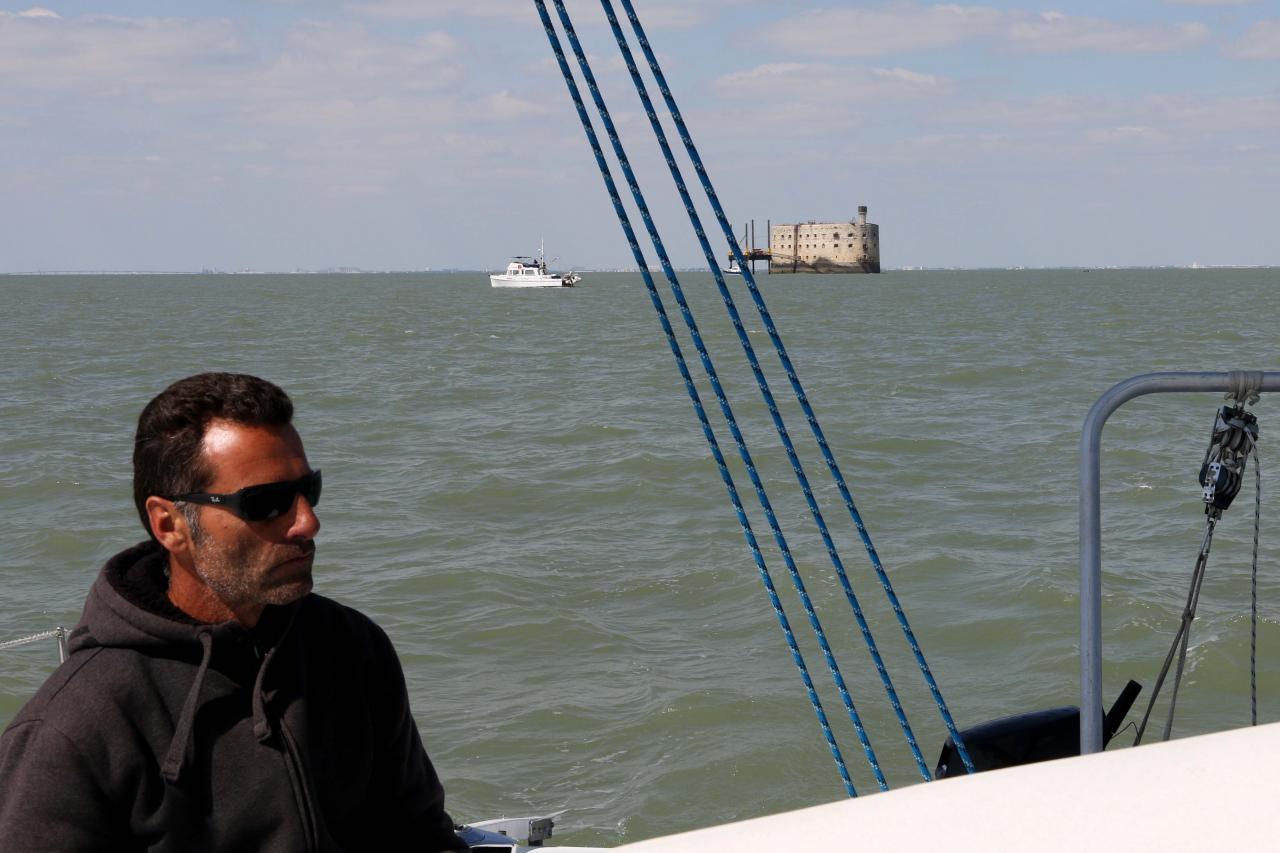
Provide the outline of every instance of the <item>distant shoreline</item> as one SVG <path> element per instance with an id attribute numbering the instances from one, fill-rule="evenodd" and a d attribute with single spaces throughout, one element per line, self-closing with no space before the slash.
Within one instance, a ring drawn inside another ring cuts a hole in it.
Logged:
<path id="1" fill-rule="evenodd" d="M 0 276 L 176 276 L 347 275 L 424 275 L 489 274 L 493 269 L 445 268 L 414 270 L 374 270 L 340 268 L 336 269 L 279 271 L 273 270 L 54 270 L 0 272 Z M 967 272 L 990 271 L 1078 271 L 1151 270 L 1280 269 L 1280 264 L 1194 264 L 1170 265 L 1131 265 L 1015 266 L 922 266 L 885 267 L 884 272 Z M 585 268 L 576 270 L 581 273 L 602 274 L 639 274 L 639 269 L 594 269 Z M 675 268 L 678 273 L 709 272 L 706 267 Z M 758 275 L 766 275 L 762 269 Z"/>

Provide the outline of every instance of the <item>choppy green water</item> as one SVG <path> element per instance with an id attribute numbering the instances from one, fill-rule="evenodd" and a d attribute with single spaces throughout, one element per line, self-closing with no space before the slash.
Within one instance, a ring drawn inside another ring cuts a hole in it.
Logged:
<path id="1" fill-rule="evenodd" d="M 142 536 L 129 497 L 131 430 L 140 407 L 173 378 L 210 368 L 260 373 L 292 393 L 311 460 L 326 471 L 316 588 L 367 611 L 389 630 L 403 658 L 416 716 L 459 820 L 566 809 L 555 838 L 565 843 L 609 844 L 841 798 L 843 791 L 638 275 L 591 275 L 575 290 L 495 291 L 483 275 L 251 276 L 0 277 L 0 641 L 73 622 L 100 562 Z M 762 277 L 767 300 L 935 674 L 960 725 L 1077 701 L 1076 445 L 1087 408 L 1113 382 L 1153 370 L 1277 369 L 1280 270 L 1128 270 L 892 273 L 871 277 Z M 1130 403 L 1111 419 L 1104 438 L 1104 649 L 1108 698 L 1131 676 L 1150 685 L 1175 627 L 1204 523 L 1195 478 L 1218 399 L 1164 394 Z M 708 274 L 683 279 L 830 638 L 892 786 L 919 780 L 730 329 Z M 1181 736 L 1247 724 L 1252 476 L 1218 531 L 1174 731 Z M 796 405 L 783 404 L 788 423 L 930 765 L 945 734 Z M 733 470 L 860 792 L 875 788 L 740 465 Z M 1260 719 L 1280 720 L 1280 580 L 1275 515 L 1264 494 L 1260 589 Z M 7 721 L 55 664 L 52 643 L 0 653 L 0 724 Z M 790 395 L 757 317 L 746 321 L 779 400 Z M 1260 404 L 1264 490 L 1269 472 L 1276 406 Z M 717 428 L 723 424 L 704 381 L 702 392 Z"/>

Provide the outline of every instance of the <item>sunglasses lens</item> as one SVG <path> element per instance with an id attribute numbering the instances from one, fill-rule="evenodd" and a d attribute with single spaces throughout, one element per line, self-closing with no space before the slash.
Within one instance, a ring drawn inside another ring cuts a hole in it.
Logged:
<path id="1" fill-rule="evenodd" d="M 275 518 L 288 511 L 298 491 L 294 483 L 273 483 L 245 490 L 241 495 L 240 510 L 242 517 L 250 521 L 263 521 Z"/>
<path id="2" fill-rule="evenodd" d="M 245 520 L 257 522 L 274 519 L 289 511 L 298 495 L 302 495 L 313 508 L 318 503 L 321 489 L 320 471 L 314 471 L 296 481 L 266 484 L 244 490 L 240 502 L 240 513 Z"/>
<path id="3" fill-rule="evenodd" d="M 312 507 L 316 506 L 320 500 L 322 483 L 321 478 L 321 472 L 318 469 L 305 476 L 299 483 L 299 487 L 303 496 Z"/>

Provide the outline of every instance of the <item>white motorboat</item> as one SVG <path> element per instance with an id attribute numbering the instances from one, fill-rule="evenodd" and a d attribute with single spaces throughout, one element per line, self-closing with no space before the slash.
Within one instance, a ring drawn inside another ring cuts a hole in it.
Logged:
<path id="1" fill-rule="evenodd" d="M 570 287 L 581 281 L 581 276 L 572 271 L 565 273 L 549 273 L 544 258 L 544 247 L 541 242 L 538 257 L 514 256 L 503 273 L 489 275 L 492 287 Z"/>

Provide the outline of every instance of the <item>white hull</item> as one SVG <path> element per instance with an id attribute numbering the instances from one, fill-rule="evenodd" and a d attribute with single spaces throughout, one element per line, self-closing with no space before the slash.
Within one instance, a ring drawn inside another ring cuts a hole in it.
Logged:
<path id="1" fill-rule="evenodd" d="M 1280 776 L 1273 759 L 1280 746 L 1280 724 L 1273 724 L 951 778 L 796 811 L 641 841 L 614 849 L 639 853 L 771 853 L 784 850 L 957 851 L 1034 851 L 1072 853 L 1089 850 L 1196 851 L 1276 849 L 1280 823 L 1272 810 Z"/>
<path id="2" fill-rule="evenodd" d="M 561 276 L 523 275 L 514 275 L 496 274 L 490 276 L 491 286 L 498 287 L 524 288 L 529 287 L 562 287 L 569 286 Z"/>
<path id="3" fill-rule="evenodd" d="M 524 256 L 513 257 L 504 272 L 490 275 L 491 286 L 517 288 L 571 287 L 581 281 L 581 276 L 574 272 L 558 273 L 549 273 L 541 245 L 537 258 Z"/>

